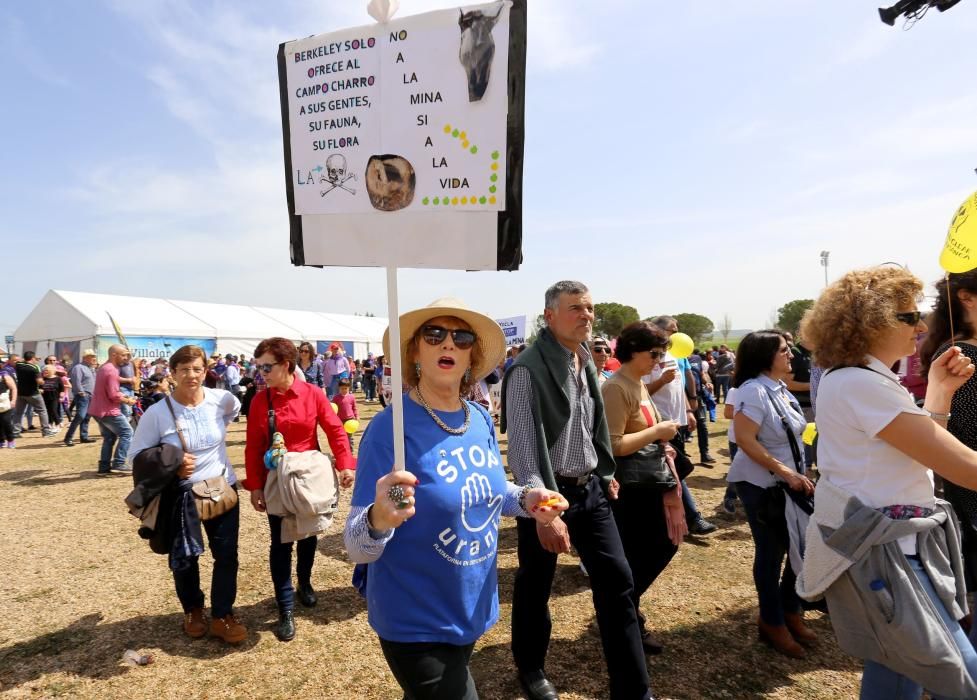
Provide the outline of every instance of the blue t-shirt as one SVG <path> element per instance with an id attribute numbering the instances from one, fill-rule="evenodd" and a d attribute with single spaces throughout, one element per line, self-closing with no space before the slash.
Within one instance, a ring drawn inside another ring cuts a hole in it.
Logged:
<path id="1" fill-rule="evenodd" d="M 498 529 L 507 482 L 491 418 L 481 406 L 468 401 L 471 413 L 470 426 L 464 435 L 451 435 L 439 427 L 424 409 L 406 395 L 404 399 L 406 467 L 420 482 L 416 489 L 416 514 L 397 529 L 379 559 L 369 565 L 366 593 L 369 624 L 383 640 L 398 642 L 432 642 L 462 645 L 472 643 L 498 621 L 498 605 L 496 564 Z M 375 500 L 375 482 L 390 470 L 394 461 L 391 407 L 373 418 L 360 444 L 352 506 L 367 507 Z M 448 426 L 459 427 L 463 424 L 463 411 L 437 413 Z"/>

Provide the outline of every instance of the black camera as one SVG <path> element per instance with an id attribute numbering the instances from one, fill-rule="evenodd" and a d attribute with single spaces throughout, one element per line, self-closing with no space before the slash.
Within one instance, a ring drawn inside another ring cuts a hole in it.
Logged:
<path id="1" fill-rule="evenodd" d="M 921 18 L 931 7 L 935 7 L 938 11 L 943 12 L 957 4 L 961 0 L 901 0 L 890 7 L 878 9 L 880 18 L 886 25 L 893 26 L 900 15 L 905 15 L 907 19 L 915 21 Z"/>

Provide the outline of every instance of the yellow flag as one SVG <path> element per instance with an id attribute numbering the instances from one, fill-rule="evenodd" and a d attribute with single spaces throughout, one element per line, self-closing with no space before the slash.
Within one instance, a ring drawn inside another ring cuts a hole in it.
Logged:
<path id="1" fill-rule="evenodd" d="M 120 327 L 108 311 L 107 314 L 118 338 L 120 343 L 128 348 L 128 344 L 122 332 Z"/>
<path id="2" fill-rule="evenodd" d="M 961 273 L 969 271 L 977 267 L 977 191 L 963 202 L 956 212 L 949 228 L 944 248 L 939 259 L 940 266 L 949 273 Z"/>

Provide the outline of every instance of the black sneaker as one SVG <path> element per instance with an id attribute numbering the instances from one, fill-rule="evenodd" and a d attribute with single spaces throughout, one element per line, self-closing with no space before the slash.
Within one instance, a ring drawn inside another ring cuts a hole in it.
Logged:
<path id="1" fill-rule="evenodd" d="M 98 440 L 94 438 L 82 438 L 80 441 L 85 444 L 88 444 L 98 442 Z"/>
<path id="2" fill-rule="evenodd" d="M 315 591 L 310 583 L 303 584 L 300 584 L 297 592 L 300 603 L 305 607 L 314 607 L 317 605 L 318 599 Z"/>
<path id="3" fill-rule="evenodd" d="M 64 445 L 68 447 L 71 447 L 75 445 L 75 442 L 71 439 L 67 439 L 67 437 L 64 441 Z"/>
<path id="4" fill-rule="evenodd" d="M 703 535 L 711 533 L 719 529 L 716 525 L 700 517 L 698 520 L 689 527 L 689 533 L 695 535 Z"/>
<path id="5" fill-rule="evenodd" d="M 289 610 L 280 613 L 278 623 L 274 629 L 274 633 L 279 640 L 285 642 L 293 640 L 295 636 L 295 625 L 293 611 Z"/>
<path id="6" fill-rule="evenodd" d="M 705 464 L 713 464 L 717 462 L 717 461 L 714 457 L 707 453 L 700 458 L 700 463 Z"/>
<path id="7" fill-rule="evenodd" d="M 642 630 L 641 637 L 642 646 L 646 655 L 659 655 L 665 650 L 662 642 L 656 638 L 647 630 Z"/>
<path id="8" fill-rule="evenodd" d="M 547 679 L 543 671 L 537 671 L 535 672 L 519 674 L 519 682 L 526 694 L 528 700 L 558 700 L 559 697 L 554 685 Z"/>

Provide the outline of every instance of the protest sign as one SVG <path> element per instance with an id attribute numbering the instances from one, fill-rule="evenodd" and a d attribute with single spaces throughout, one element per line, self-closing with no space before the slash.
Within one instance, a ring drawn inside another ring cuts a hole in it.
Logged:
<path id="1" fill-rule="evenodd" d="M 497 319 L 496 321 L 502 329 L 504 334 L 507 346 L 517 346 L 525 343 L 526 315 Z"/>
<path id="2" fill-rule="evenodd" d="M 279 47 L 278 61 L 292 262 L 297 265 L 417 267 L 475 270 L 516 269 L 521 261 L 521 228 L 526 9 L 524 0 L 503 1 L 437 11 L 284 43 Z"/>

